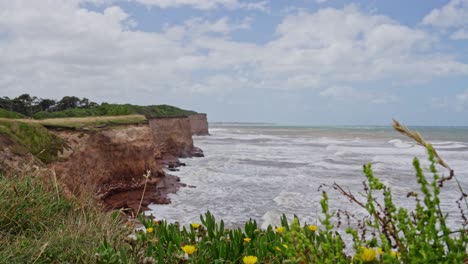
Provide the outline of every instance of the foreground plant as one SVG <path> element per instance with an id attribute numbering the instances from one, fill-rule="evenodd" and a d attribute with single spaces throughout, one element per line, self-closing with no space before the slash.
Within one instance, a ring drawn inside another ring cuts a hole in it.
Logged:
<path id="1" fill-rule="evenodd" d="M 102 257 L 109 263 L 117 263 L 124 258 L 115 254 L 114 248 L 124 244 L 124 240 L 132 230 L 123 226 L 117 214 L 103 213 L 101 208 L 94 203 L 92 199 L 67 197 L 63 195 L 61 186 L 49 175 L 44 175 L 33 168 L 28 167 L 21 173 L 8 176 L 0 174 L 0 263 L 93 263 L 96 259 L 96 248 L 103 253 Z"/>
<path id="2" fill-rule="evenodd" d="M 344 211 L 329 211 L 328 194 L 324 192 L 320 203 L 322 209 L 321 226 L 302 224 L 296 216 L 290 224 L 284 214 L 281 219 L 281 225 L 274 228 L 270 226 L 264 230 L 259 230 L 255 220 L 248 220 L 242 229 L 225 229 L 223 220 L 217 222 L 210 212 L 200 217 L 201 223 L 194 223 L 182 228 L 176 223 L 170 224 L 165 221 L 155 221 L 149 217 L 140 217 L 140 221 L 145 227 L 146 231 L 137 231 L 135 240 L 130 241 L 127 247 L 118 249 L 99 248 L 111 260 L 100 263 L 241 263 L 249 264 L 262 263 L 464 263 L 468 262 L 467 254 L 468 240 L 467 228 L 468 222 L 460 205 L 465 195 L 459 184 L 462 198 L 457 202 L 464 222 L 457 230 L 449 229 L 446 220 L 448 215 L 441 210 L 439 197 L 444 182 L 453 179 L 453 171 L 450 169 L 450 177 L 441 177 L 436 169 L 436 164 L 451 168 L 439 157 L 432 146 L 423 140 L 419 134 L 415 134 L 398 124 L 401 131 L 409 134 L 427 149 L 430 164 L 429 171 L 432 176 L 429 180 L 424 174 L 418 159 L 412 160 L 419 189 L 409 193 L 408 197 L 414 199 L 416 204 L 414 212 L 395 205 L 390 188 L 382 183 L 374 174 L 370 163 L 363 166 L 365 178 L 363 191 L 360 199 L 337 184 L 332 185 L 336 190 L 354 203 L 366 210 L 367 214 L 363 219 L 355 219 L 358 225 L 349 225 L 346 231 L 352 244 L 346 245 L 335 223 L 341 224 L 341 217 L 354 218 L 351 213 Z"/>

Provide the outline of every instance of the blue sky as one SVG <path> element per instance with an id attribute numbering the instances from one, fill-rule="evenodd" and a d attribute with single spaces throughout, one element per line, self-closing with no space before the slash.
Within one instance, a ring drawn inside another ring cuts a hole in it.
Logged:
<path id="1" fill-rule="evenodd" d="M 26 92 L 44 98 L 60 98 L 66 95 L 85 97 L 98 102 L 148 104 L 170 104 L 207 113 L 210 121 L 271 122 L 292 125 L 387 125 L 393 117 L 408 125 L 468 125 L 468 0 L 434 1 L 409 1 L 269 0 L 246 1 L 242 0 L 46 0 L 42 1 L 0 1 L 0 95 L 13 97 Z"/>

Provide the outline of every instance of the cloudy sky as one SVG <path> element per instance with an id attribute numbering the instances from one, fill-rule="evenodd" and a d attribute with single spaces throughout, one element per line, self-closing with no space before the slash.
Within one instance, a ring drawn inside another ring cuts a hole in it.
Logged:
<path id="1" fill-rule="evenodd" d="M 97 102 L 147 104 L 169 104 L 208 113 L 210 121 L 255 121 L 302 125 L 386 125 L 394 117 L 409 125 L 468 125 L 468 0 L 380 1 L 300 0 L 18 0 L 0 0 L 0 96 L 14 97 L 25 92 L 39 97 L 59 99 L 66 95 L 85 97 Z"/>

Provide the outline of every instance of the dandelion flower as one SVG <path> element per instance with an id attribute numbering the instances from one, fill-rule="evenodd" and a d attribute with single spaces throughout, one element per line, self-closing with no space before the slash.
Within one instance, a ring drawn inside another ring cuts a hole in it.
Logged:
<path id="1" fill-rule="evenodd" d="M 364 247 L 362 250 L 360 258 L 362 260 L 365 262 L 370 262 L 375 260 L 376 258 L 376 253 L 374 249 L 366 248 Z"/>
<path id="2" fill-rule="evenodd" d="M 379 255 L 383 255 L 384 253 L 383 249 L 379 247 L 378 249 L 377 247 L 377 252 Z"/>
<path id="3" fill-rule="evenodd" d="M 182 247 L 182 249 L 186 254 L 190 255 L 197 251 L 197 248 L 195 246 L 191 245 L 186 245 Z"/>
<path id="4" fill-rule="evenodd" d="M 154 229 L 151 227 L 150 227 L 146 229 L 146 232 L 149 233 L 153 233 Z"/>
<path id="5" fill-rule="evenodd" d="M 282 234 L 284 230 L 284 227 L 280 226 L 279 227 L 275 227 L 277 228 L 275 229 L 277 233 Z"/>
<path id="6" fill-rule="evenodd" d="M 191 225 L 194 229 L 198 229 L 200 226 L 200 224 L 198 223 L 191 223 Z"/>
<path id="7" fill-rule="evenodd" d="M 309 225 L 308 224 L 307 229 L 314 232 L 318 230 L 318 227 L 314 225 Z"/>
<path id="8" fill-rule="evenodd" d="M 250 243 L 251 242 L 251 238 L 247 237 L 245 239 L 244 237 L 244 242 Z"/>
<path id="9" fill-rule="evenodd" d="M 246 264 L 253 264 L 257 263 L 258 259 L 256 256 L 245 256 L 243 259 L 243 263 Z"/>

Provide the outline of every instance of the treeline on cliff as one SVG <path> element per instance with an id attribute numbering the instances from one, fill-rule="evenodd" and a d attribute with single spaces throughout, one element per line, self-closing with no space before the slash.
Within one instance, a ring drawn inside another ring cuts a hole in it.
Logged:
<path id="1" fill-rule="evenodd" d="M 5 96 L 0 99 L 0 117 L 9 118 L 19 118 L 28 117 L 36 119 L 56 118 L 77 117 L 100 116 L 112 116 L 136 114 L 140 114 L 149 117 L 181 116 L 195 114 L 196 112 L 168 105 L 157 105 L 143 106 L 127 104 L 114 104 L 104 103 L 100 104 L 93 102 L 86 98 L 81 98 L 74 96 L 66 96 L 59 100 L 39 98 L 28 94 L 24 94 L 11 99 Z"/>

